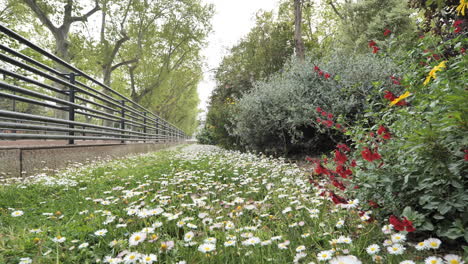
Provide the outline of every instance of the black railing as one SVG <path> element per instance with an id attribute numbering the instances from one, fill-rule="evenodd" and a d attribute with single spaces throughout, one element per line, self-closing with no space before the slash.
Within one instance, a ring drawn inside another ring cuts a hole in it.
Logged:
<path id="1" fill-rule="evenodd" d="M 53 140 L 68 140 L 68 144 L 74 144 L 76 140 L 104 140 L 122 142 L 161 142 L 178 141 L 188 139 L 183 131 L 120 93 L 114 90 L 82 71 L 43 49 L 11 30 L 0 24 L 0 74 L 4 76 L 0 83 L 0 140 L 38 139 Z"/>

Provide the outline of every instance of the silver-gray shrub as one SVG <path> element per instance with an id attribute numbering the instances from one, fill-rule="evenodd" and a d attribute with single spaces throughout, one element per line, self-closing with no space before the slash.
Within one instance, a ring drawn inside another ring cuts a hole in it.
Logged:
<path id="1" fill-rule="evenodd" d="M 392 90 L 390 76 L 398 74 L 399 70 L 390 59 L 375 54 L 355 55 L 341 54 L 337 53 L 326 60 L 314 63 L 310 61 L 301 63 L 293 59 L 287 63 L 282 71 L 271 76 L 268 80 L 256 82 L 253 89 L 242 97 L 237 104 L 236 113 L 232 118 L 233 126 L 231 130 L 232 135 L 239 137 L 242 144 L 248 149 L 270 153 L 283 153 L 293 151 L 312 151 L 325 150 L 338 142 L 346 139 L 339 133 L 335 133 L 331 130 L 321 129 L 315 121 L 319 115 L 315 110 L 318 106 L 324 110 L 342 118 L 347 121 L 354 120 L 363 113 L 369 99 L 377 99 L 385 89 Z M 314 71 L 315 64 L 324 72 L 330 73 L 331 77 L 327 80 Z"/>

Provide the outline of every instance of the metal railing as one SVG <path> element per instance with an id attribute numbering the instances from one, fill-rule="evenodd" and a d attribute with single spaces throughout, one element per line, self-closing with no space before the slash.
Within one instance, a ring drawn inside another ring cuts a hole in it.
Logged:
<path id="1" fill-rule="evenodd" d="M 40 139 L 49 140 L 68 140 L 68 144 L 74 144 L 76 140 L 102 140 L 124 142 L 164 142 L 184 140 L 188 138 L 183 131 L 120 93 L 114 90 L 82 71 L 43 49 L 11 30 L 0 24 L 0 76 L 3 75 L 3 80 L 0 80 L 0 140 Z"/>

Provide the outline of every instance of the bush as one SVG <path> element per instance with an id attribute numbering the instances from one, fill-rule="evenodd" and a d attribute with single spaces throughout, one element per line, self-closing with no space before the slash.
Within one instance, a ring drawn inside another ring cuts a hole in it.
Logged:
<path id="1" fill-rule="evenodd" d="M 405 56 L 396 58 L 407 71 L 403 79 L 393 76 L 393 91 L 396 95 L 391 93 L 389 87 L 383 87 L 369 91 L 367 107 L 364 118 L 358 118 L 345 134 L 352 139 L 354 150 L 352 155 L 347 148 L 336 149 L 333 161 L 337 164 L 329 163 L 325 160 L 317 162 L 315 173 L 329 176 L 331 185 L 336 187 L 337 192 L 344 191 L 347 197 L 357 198 L 373 207 L 379 207 L 373 211 L 381 219 L 385 219 L 390 215 L 403 216 L 413 222 L 418 232 L 429 232 L 454 243 L 468 241 L 468 206 L 468 177 L 468 116 L 466 82 L 468 78 L 468 61 L 464 49 L 467 45 L 467 39 L 462 34 L 451 39 L 427 36 Z M 395 105 L 388 104 L 402 94 L 410 95 Z"/>
<path id="2" fill-rule="evenodd" d="M 199 144 L 212 145 L 216 145 L 216 141 L 213 135 L 213 133 L 211 129 L 206 126 L 205 126 L 197 133 L 196 138 Z"/>
<path id="3" fill-rule="evenodd" d="M 358 118 L 366 107 L 367 97 L 371 90 L 382 87 L 389 84 L 391 80 L 389 77 L 396 73 L 396 67 L 389 59 L 370 55 L 362 55 L 350 56 L 346 54 L 335 54 L 326 61 L 318 63 L 318 69 L 313 62 L 300 63 L 295 61 L 288 63 L 282 72 L 274 75 L 267 81 L 257 82 L 253 90 L 243 96 L 238 103 L 233 116 L 233 122 L 232 134 L 239 137 L 242 144 L 250 149 L 270 153 L 285 153 L 311 151 L 316 152 L 331 149 L 338 140 L 344 140 L 340 133 L 329 132 L 310 122 L 311 118 L 321 118 L 320 113 L 316 113 L 315 109 L 319 106 L 329 111 L 351 120 Z"/>
<path id="4" fill-rule="evenodd" d="M 466 38 L 458 37 L 450 41 L 445 40 L 434 52 L 440 54 L 446 54 L 445 50 L 451 50 L 452 58 L 441 55 L 441 59 L 437 60 L 426 51 L 431 49 L 429 43 L 438 43 L 435 39 L 428 37 L 419 46 L 411 51 L 409 57 L 404 58 L 404 67 L 411 69 L 402 82 L 411 93 L 408 105 L 388 107 L 388 100 L 383 104 L 378 101 L 371 105 L 367 118 L 375 124 L 368 129 L 358 126 L 348 134 L 354 135 L 358 155 L 364 147 L 376 146 L 383 160 L 374 163 L 364 162 L 358 163 L 361 167 L 357 172 L 355 182 L 361 187 L 356 194 L 360 199 L 377 201 L 382 207 L 381 211 L 382 215 L 395 214 L 406 216 L 415 223 L 419 230 L 435 232 L 439 237 L 468 240 L 468 191 L 467 193 L 468 180 L 466 176 L 468 172 L 468 110 L 466 106 L 468 99 L 466 88 L 468 61 L 467 57 L 459 51 L 461 47 L 466 46 Z M 380 125 L 386 127 L 391 135 L 391 139 L 382 141 L 376 133 L 374 139 L 368 136 L 371 131 L 375 132 Z M 429 72 L 437 66 L 436 78 L 431 78 L 426 85 L 422 84 Z M 427 67 L 420 67 L 423 60 L 428 62 Z"/>

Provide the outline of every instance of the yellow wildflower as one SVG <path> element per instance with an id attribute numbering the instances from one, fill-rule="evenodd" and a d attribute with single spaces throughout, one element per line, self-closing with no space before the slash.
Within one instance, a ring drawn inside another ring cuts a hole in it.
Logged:
<path id="1" fill-rule="evenodd" d="M 462 14 L 462 16 L 465 16 L 465 9 L 468 8 L 468 1 L 464 0 L 460 0 L 460 4 L 459 5 L 456 9 L 458 15 Z"/>
<path id="2" fill-rule="evenodd" d="M 392 106 L 396 104 L 402 100 L 410 96 L 411 94 L 410 92 L 406 91 L 404 94 L 393 100 L 390 104 L 390 106 Z"/>
<path id="3" fill-rule="evenodd" d="M 446 68 L 446 64 L 444 64 L 448 61 L 442 61 L 439 65 L 435 66 L 429 73 L 429 74 L 426 78 L 423 84 L 426 85 L 430 82 L 431 78 L 436 79 L 436 73 L 437 71 L 441 71 L 444 68 Z"/>

